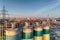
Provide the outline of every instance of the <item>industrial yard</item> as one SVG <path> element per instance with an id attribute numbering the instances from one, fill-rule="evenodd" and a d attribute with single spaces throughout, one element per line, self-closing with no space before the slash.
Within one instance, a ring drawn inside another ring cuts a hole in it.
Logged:
<path id="1" fill-rule="evenodd" d="M 15 18 L 14 20 L 9 20 L 7 19 L 7 20 L 6 19 L 4 21 L 1 21 L 1 23 L 0 23 L 0 38 L 1 40 L 23 40 L 24 39 L 24 40 L 30 40 L 31 39 L 31 40 L 57 40 L 60 36 L 59 36 L 60 34 L 59 33 L 60 31 L 59 30 L 60 30 L 60 24 L 59 25 L 57 25 L 60 22 L 54 21 L 53 23 L 52 20 L 50 18 L 43 19 L 43 18 L 40 20 L 40 18 L 34 18 L 33 20 L 32 18 L 20 18 L 20 19 L 17 19 Z M 25 31 L 25 32 L 33 32 L 33 33 L 31 33 L 31 35 L 23 34 L 22 32 L 24 32 Z M 49 29 L 49 31 L 47 31 L 44 33 L 45 26 Z M 34 30 L 38 30 L 38 32 L 36 34 Z M 43 35 L 47 32 L 47 35 L 43 37 Z M 42 33 L 40 34 L 40 31 L 42 30 Z M 28 37 L 31 37 L 31 38 L 28 38 Z M 18 34 L 18 36 L 16 36 Z M 13 35 L 15 35 L 14 37 Z M 15 39 L 15 37 L 17 38 Z M 38 39 L 37 37 L 39 37 Z M 48 36 L 48 39 L 47 39 Z M 44 38 L 44 39 L 41 39 Z M 25 30 L 26 29 L 26 31 Z M 39 30 L 41 30 L 39 31 Z M 50 34 L 48 35 L 48 34 Z M 19 36 L 19 35 L 21 35 Z M 29 29 L 30 29 L 30 30 Z M 29 31 L 28 30 L 29 30 Z M 44 33 L 44 34 L 43 34 Z M 35 34 L 35 35 L 34 34 Z M 31 37 L 32 36 L 32 37 Z M 41 37 L 41 38 L 40 37 Z"/>
<path id="2" fill-rule="evenodd" d="M 0 0 L 0 40 L 60 40 L 60 14 L 59 16 L 60 12 L 60 1 L 58 0 Z"/>
<path id="3" fill-rule="evenodd" d="M 5 15 L 3 15 L 3 19 L 0 19 L 0 40 L 56 40 L 60 38 L 60 32 L 59 34 L 60 30 L 60 25 L 59 18 L 50 18 L 48 17 L 44 18 L 38 17 L 34 17 L 30 18 L 32 17 L 20 18 L 14 18 L 6 19 Z M 1 13 L 5 14 L 5 7 L 3 5 L 3 12 Z"/>
<path id="4" fill-rule="evenodd" d="M 3 5 L 3 12 L 2 10 L 3 16 L 1 20 L 0 18 L 0 40 L 56 40 L 60 38 L 60 32 L 59 34 L 60 30 L 60 25 L 59 18 L 50 18 L 48 17 L 44 18 L 38 17 L 34 17 L 30 18 L 32 17 L 20 18 L 14 18 L 6 19 L 6 18 L 5 14 L 6 16 L 5 11 L 5 7 Z"/>

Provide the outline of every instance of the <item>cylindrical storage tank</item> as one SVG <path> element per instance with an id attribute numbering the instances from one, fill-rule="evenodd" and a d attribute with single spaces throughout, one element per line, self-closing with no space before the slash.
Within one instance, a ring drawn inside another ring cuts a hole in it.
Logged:
<path id="1" fill-rule="evenodd" d="M 36 26 L 37 25 L 34 29 L 34 40 L 42 40 L 43 34 L 43 30 L 41 25 L 40 27 L 38 22 L 36 22 Z"/>
<path id="2" fill-rule="evenodd" d="M 6 38 L 5 36 L 4 40 L 20 40 L 19 33 L 19 32 L 13 29 L 9 29 L 4 31 L 6 32 L 5 34 Z"/>
<path id="3" fill-rule="evenodd" d="M 42 40 L 43 32 L 41 27 L 38 27 L 34 28 L 34 40 Z"/>
<path id="4" fill-rule="evenodd" d="M 50 27 L 48 26 L 44 26 L 43 29 L 43 40 L 50 40 Z"/>
<path id="5" fill-rule="evenodd" d="M 33 40 L 33 31 L 31 27 L 28 27 L 29 24 L 26 22 L 25 25 L 25 27 L 23 27 L 22 36 L 22 40 Z"/>

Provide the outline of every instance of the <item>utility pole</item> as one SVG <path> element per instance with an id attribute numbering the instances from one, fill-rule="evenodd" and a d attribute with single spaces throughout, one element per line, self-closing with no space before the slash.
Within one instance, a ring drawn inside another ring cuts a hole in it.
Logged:
<path id="1" fill-rule="evenodd" d="M 6 15 L 7 11 L 5 8 L 5 7 L 4 5 L 2 11 L 1 9 L 2 13 L 2 18 L 3 22 L 2 20 L 3 24 L 2 31 L 3 40 L 4 40 L 5 34 L 4 34 L 6 29 L 4 25 L 5 23 L 6 16 L 7 14 Z"/>
<path id="2" fill-rule="evenodd" d="M 3 21 L 4 21 L 6 17 L 6 12 L 8 11 L 5 10 L 5 6 L 3 6 L 2 15 Z"/>

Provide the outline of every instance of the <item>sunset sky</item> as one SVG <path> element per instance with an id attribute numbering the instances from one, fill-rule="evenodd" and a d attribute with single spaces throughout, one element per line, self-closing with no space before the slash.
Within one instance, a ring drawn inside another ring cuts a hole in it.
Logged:
<path id="1" fill-rule="evenodd" d="M 50 17 L 56 17 L 60 16 L 60 0 L 0 0 L 0 11 L 1 9 L 2 10 L 4 4 L 6 8 L 7 11 L 8 9 L 8 14 L 14 16 L 18 17 L 19 16 L 25 17 L 30 16 L 34 16 L 32 17 L 36 16 L 43 17 L 48 15 L 48 13 Z M 1 14 L 1 10 L 0 12 L 0 14 Z"/>

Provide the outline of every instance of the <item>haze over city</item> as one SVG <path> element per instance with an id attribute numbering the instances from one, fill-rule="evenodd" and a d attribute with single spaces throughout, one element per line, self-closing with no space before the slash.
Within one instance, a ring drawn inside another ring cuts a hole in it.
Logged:
<path id="1" fill-rule="evenodd" d="M 0 0 L 0 10 L 2 10 L 4 4 L 6 8 L 4 9 L 8 10 L 8 13 L 9 15 L 19 17 L 19 16 L 24 17 L 32 16 L 32 17 L 36 16 L 40 17 L 44 17 L 48 15 L 49 13 L 49 17 L 59 17 L 60 15 L 60 0 Z M 1 15 L 1 11 L 0 13 Z"/>

